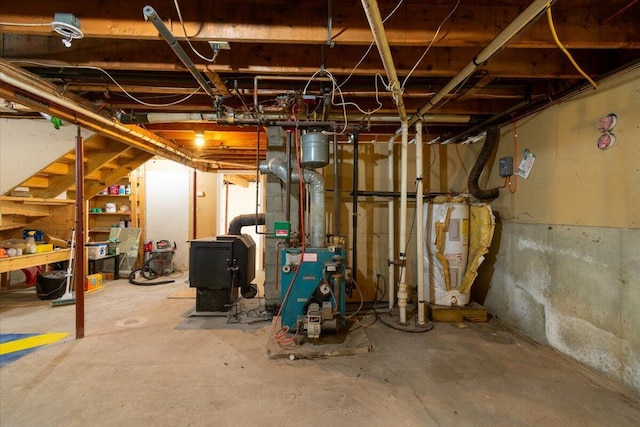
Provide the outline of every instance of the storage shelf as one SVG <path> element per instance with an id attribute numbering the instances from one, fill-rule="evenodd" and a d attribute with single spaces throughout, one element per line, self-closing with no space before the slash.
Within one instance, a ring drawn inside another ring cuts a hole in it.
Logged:
<path id="1" fill-rule="evenodd" d="M 123 194 L 98 194 L 92 197 L 108 197 L 125 198 L 129 198 L 130 196 L 131 195 Z"/>
<path id="2" fill-rule="evenodd" d="M 89 212 L 89 215 L 94 215 L 101 216 L 99 215 L 123 216 L 128 216 L 132 213 L 128 212 L 126 213 L 116 212 Z"/>
<path id="3" fill-rule="evenodd" d="M 76 200 L 64 199 L 36 198 L 30 197 L 8 196 L 0 197 L 0 201 L 7 201 L 20 202 L 25 204 L 48 205 L 57 205 L 74 204 Z"/>
<path id="4" fill-rule="evenodd" d="M 10 230 L 15 229 L 22 228 L 26 226 L 26 224 L 20 224 L 13 223 L 9 224 L 6 224 L 0 225 L 0 231 Z"/>

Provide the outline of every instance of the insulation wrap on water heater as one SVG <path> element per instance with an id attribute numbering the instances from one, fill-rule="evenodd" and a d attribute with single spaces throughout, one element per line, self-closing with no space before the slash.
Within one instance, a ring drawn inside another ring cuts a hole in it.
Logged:
<path id="1" fill-rule="evenodd" d="M 469 296 L 457 292 L 466 272 L 469 250 L 469 205 L 467 200 L 455 200 L 451 202 L 439 202 L 427 203 L 424 210 L 425 232 L 425 249 L 423 254 L 425 262 L 425 293 L 428 301 L 442 305 L 464 305 L 468 303 Z"/>

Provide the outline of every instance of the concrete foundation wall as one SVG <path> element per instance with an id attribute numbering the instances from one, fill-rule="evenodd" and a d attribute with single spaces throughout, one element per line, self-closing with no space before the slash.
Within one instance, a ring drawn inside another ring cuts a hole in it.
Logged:
<path id="1" fill-rule="evenodd" d="M 549 345 L 576 360 L 603 373 L 623 386 L 640 394 L 640 218 L 640 68 L 601 82 L 596 90 L 588 89 L 580 95 L 518 122 L 518 157 L 526 147 L 537 156 L 529 179 L 518 178 L 518 190 L 512 193 L 505 188 L 491 205 L 499 218 L 491 251 L 472 290 L 473 298 L 485 304 L 489 311 L 535 340 Z M 502 128 L 500 145 L 493 163 L 489 166 L 488 187 L 502 185 L 497 170 L 497 159 L 514 154 L 514 125 Z M 616 144 L 607 150 L 596 148 L 599 118 L 610 113 L 618 114 L 619 122 L 613 131 L 618 138 Z"/>
<path id="2" fill-rule="evenodd" d="M 498 223 L 493 248 L 481 270 L 472 293 L 474 299 L 483 301 L 488 310 L 536 341 L 550 345 L 565 354 L 603 373 L 613 380 L 636 392 L 640 391 L 640 309 L 640 263 L 638 259 L 640 252 L 640 229 L 507 223 Z"/>

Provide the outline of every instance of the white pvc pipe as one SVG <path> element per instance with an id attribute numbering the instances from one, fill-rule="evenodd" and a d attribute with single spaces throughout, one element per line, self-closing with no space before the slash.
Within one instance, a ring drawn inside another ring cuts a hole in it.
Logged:
<path id="1" fill-rule="evenodd" d="M 416 154 L 416 177 L 417 181 L 416 196 L 416 242 L 417 278 L 418 300 L 418 325 L 426 325 L 425 314 L 425 305 L 424 296 L 425 292 L 424 285 L 424 263 L 423 252 L 424 250 L 423 221 L 423 164 L 422 130 L 423 122 L 419 120 L 416 124 L 416 134 L 415 138 Z"/>
<path id="2" fill-rule="evenodd" d="M 406 310 L 408 297 L 408 293 L 406 281 L 407 257 L 406 258 L 407 244 L 407 178 L 408 156 L 408 124 L 406 120 L 402 122 L 401 159 L 401 171 L 400 226 L 399 242 L 401 251 L 399 257 L 401 266 L 398 292 L 399 324 L 407 324 L 407 315 Z"/>
<path id="3" fill-rule="evenodd" d="M 395 303 L 395 264 L 393 264 L 393 259 L 395 251 L 395 199 L 391 196 L 388 201 L 388 255 L 390 263 L 389 262 L 388 279 L 388 287 L 389 309 L 392 310 Z M 388 190 L 392 192 L 394 191 L 394 144 L 395 136 L 393 135 L 389 138 L 388 145 Z"/>

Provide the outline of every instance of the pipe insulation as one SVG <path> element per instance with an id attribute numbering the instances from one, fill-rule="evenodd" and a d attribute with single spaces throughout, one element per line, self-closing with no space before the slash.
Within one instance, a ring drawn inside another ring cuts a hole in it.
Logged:
<path id="1" fill-rule="evenodd" d="M 178 57 L 187 68 L 205 92 L 214 99 L 218 99 L 216 95 L 213 91 L 200 71 L 197 70 L 196 66 L 179 44 L 177 40 L 162 21 L 152 6 L 148 5 L 143 8 L 143 13 L 145 20 L 150 20 Z"/>
<path id="2" fill-rule="evenodd" d="M 469 175 L 468 182 L 468 187 L 471 194 L 479 200 L 494 199 L 499 196 L 499 192 L 498 188 L 486 189 L 479 189 L 478 181 L 486 164 L 492 155 L 499 142 L 500 131 L 496 126 L 488 129 L 484 145 L 483 146 Z"/>
<path id="3" fill-rule="evenodd" d="M 228 230 L 228 235 L 241 235 L 241 229 L 246 226 L 257 225 L 265 225 L 265 213 L 260 213 L 258 214 L 249 214 L 239 215 L 233 218 L 229 225 Z"/>
<path id="4" fill-rule="evenodd" d="M 316 172 L 308 169 L 302 169 L 302 178 L 304 183 L 310 186 L 309 191 L 311 206 L 311 211 L 310 220 L 311 226 L 309 247 L 314 248 L 321 248 L 325 246 L 326 239 L 325 194 L 325 182 L 323 176 Z M 286 183 L 289 175 L 287 169 L 286 162 L 280 159 L 271 159 L 260 164 L 260 171 L 263 175 L 271 173 L 275 175 L 282 181 Z M 296 170 L 291 172 L 291 182 L 299 182 L 300 177 Z M 288 199 L 285 203 L 289 203 Z"/>

